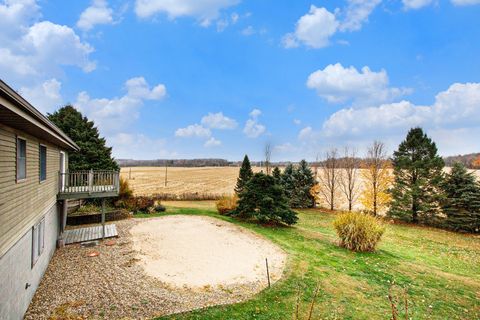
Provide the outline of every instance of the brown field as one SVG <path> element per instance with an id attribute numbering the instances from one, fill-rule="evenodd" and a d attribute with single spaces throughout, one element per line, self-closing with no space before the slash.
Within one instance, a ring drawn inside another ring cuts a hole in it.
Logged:
<path id="1" fill-rule="evenodd" d="M 169 167 L 167 173 L 167 186 L 165 186 L 165 167 L 126 167 L 121 169 L 121 177 L 128 180 L 130 185 L 133 189 L 135 195 L 144 195 L 169 194 L 178 195 L 194 193 L 219 196 L 233 194 L 240 167 L 198 167 L 192 168 L 188 167 Z M 253 168 L 254 172 L 259 172 L 261 168 Z"/>

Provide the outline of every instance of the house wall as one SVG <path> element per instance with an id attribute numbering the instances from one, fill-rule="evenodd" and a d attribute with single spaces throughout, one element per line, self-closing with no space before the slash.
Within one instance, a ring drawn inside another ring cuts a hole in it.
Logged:
<path id="1" fill-rule="evenodd" d="M 0 319 L 12 319 L 10 320 L 22 319 L 48 266 L 49 262 L 55 251 L 57 236 L 59 231 L 58 206 L 54 203 L 46 212 L 41 212 L 38 216 L 39 221 L 45 216 L 45 245 L 43 253 L 41 254 L 36 263 L 32 267 L 32 229 L 26 231 L 20 238 L 0 259 Z M 36 211 L 32 207 L 31 211 Z M 25 287 L 29 284 L 28 288 Z"/>
<path id="2" fill-rule="evenodd" d="M 46 212 L 56 201 L 58 185 L 58 177 L 60 152 L 59 148 L 47 142 L 0 124 L 0 258 L 41 218 L 42 213 Z M 16 135 L 26 138 L 27 144 L 27 178 L 20 182 L 16 181 Z M 47 145 L 47 180 L 39 182 L 39 144 Z"/>

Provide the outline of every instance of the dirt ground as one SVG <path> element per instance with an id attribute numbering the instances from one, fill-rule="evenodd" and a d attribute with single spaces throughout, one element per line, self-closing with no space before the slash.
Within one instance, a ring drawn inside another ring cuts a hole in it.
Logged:
<path id="1" fill-rule="evenodd" d="M 286 257 L 284 252 L 260 236 L 226 222 L 215 219 L 190 216 L 179 216 L 179 220 L 168 216 L 163 218 L 133 219 L 115 222 L 120 236 L 113 240 L 106 240 L 93 247 L 84 247 L 78 244 L 66 246 L 56 252 L 24 318 L 26 319 L 145 319 L 214 305 L 240 302 L 263 290 L 267 284 L 266 278 L 261 276 L 265 255 L 272 261 L 273 281 L 278 280 L 282 274 Z M 98 253 L 97 257 L 89 257 L 90 253 Z M 232 259 L 239 265 L 229 264 Z M 238 245 L 239 240 L 248 243 Z M 233 270 L 222 270 L 227 266 Z"/>

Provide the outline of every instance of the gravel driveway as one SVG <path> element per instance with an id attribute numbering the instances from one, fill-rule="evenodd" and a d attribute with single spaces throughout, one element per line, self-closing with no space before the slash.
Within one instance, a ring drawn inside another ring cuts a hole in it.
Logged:
<path id="1" fill-rule="evenodd" d="M 83 247 L 78 244 L 66 246 L 56 252 L 24 318 L 27 319 L 143 319 L 215 305 L 233 303 L 242 301 L 261 291 L 266 285 L 265 281 L 244 282 L 240 284 L 232 284 L 196 287 L 174 286 L 147 274 L 141 260 L 141 255 L 134 247 L 133 238 L 130 232 L 132 228 L 148 221 L 144 219 L 132 219 L 115 222 L 120 237 L 112 241 L 107 240 L 94 247 Z M 87 255 L 98 251 L 98 256 L 91 257 Z M 229 224 L 219 220 L 214 220 L 221 224 Z"/>

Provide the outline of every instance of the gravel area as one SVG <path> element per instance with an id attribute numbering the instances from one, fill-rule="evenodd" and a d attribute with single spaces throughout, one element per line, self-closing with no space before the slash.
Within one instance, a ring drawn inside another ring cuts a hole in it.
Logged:
<path id="1" fill-rule="evenodd" d="M 181 312 L 214 305 L 236 303 L 247 299 L 267 287 L 266 279 L 250 278 L 234 283 L 227 281 L 223 284 L 217 281 L 212 285 L 187 285 L 179 286 L 146 273 L 145 253 L 134 247 L 138 245 L 138 238 L 134 238 L 131 233 L 132 228 L 142 228 L 142 225 L 151 221 L 158 221 L 157 218 L 147 219 L 132 219 L 115 222 L 120 237 L 113 240 L 100 241 L 96 247 L 85 247 L 78 244 L 66 246 L 56 252 L 26 314 L 24 319 L 147 319 L 163 315 Z M 265 240 L 259 236 L 246 230 L 216 219 L 212 219 L 219 225 L 237 229 L 244 235 L 248 234 L 257 239 Z M 286 258 L 285 253 L 281 252 L 281 267 L 274 272 L 274 282 L 281 276 Z M 195 271 L 195 265 L 191 265 L 191 270 Z"/>

